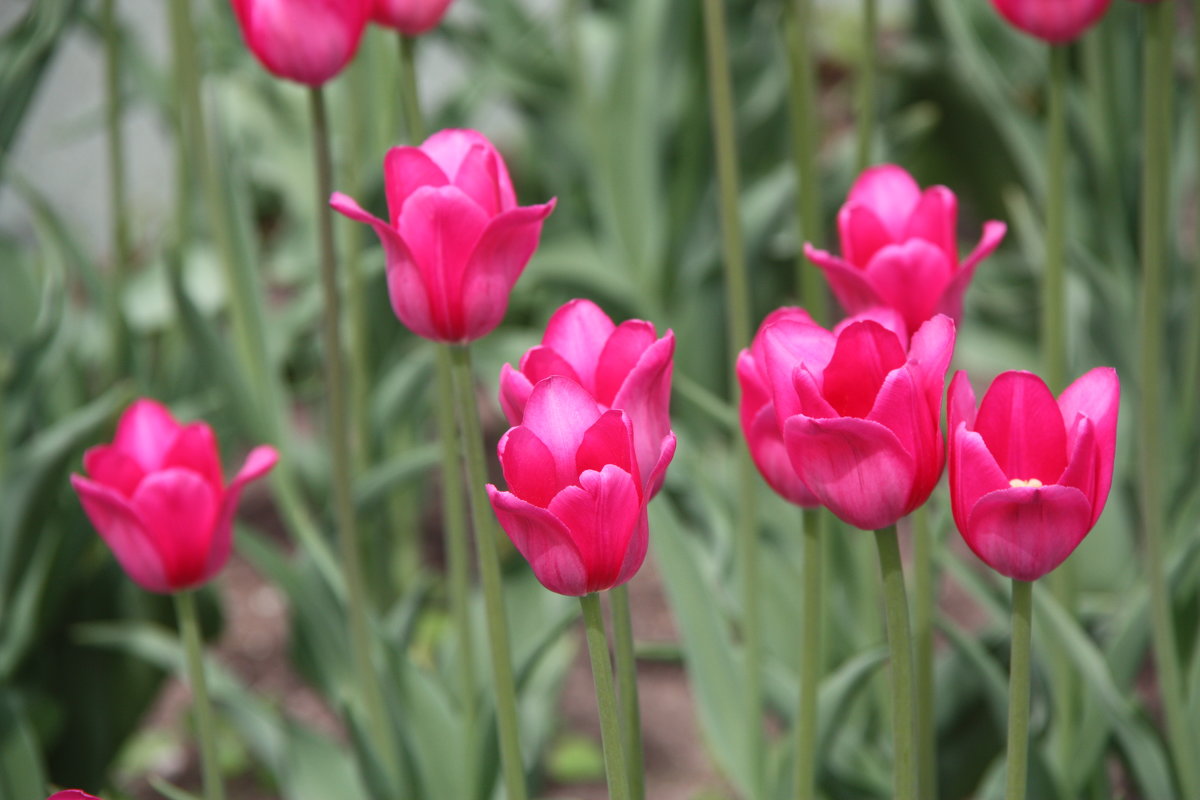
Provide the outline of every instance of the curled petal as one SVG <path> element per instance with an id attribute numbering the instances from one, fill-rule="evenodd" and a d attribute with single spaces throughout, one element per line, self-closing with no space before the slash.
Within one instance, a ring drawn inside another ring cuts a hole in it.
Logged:
<path id="1" fill-rule="evenodd" d="M 508 492 L 502 492 L 489 483 L 487 490 L 494 511 L 501 526 L 516 548 L 529 563 L 536 577 L 547 589 L 563 595 L 576 596 L 588 593 L 588 579 L 587 570 L 570 534 L 562 522 L 546 509 L 535 506 Z"/>
<path id="2" fill-rule="evenodd" d="M 936 315 L 923 324 L 912 337 L 908 353 L 908 362 L 923 392 L 927 406 L 939 419 L 945 384 L 945 376 L 953 356 L 956 339 L 955 323 L 945 315 Z"/>
<path id="3" fill-rule="evenodd" d="M 232 526 L 243 491 L 248 484 L 263 477 L 273 469 L 279 458 L 278 452 L 272 447 L 264 445 L 255 448 L 247 455 L 246 459 L 221 499 L 220 506 L 211 539 L 205 573 L 210 576 L 215 575 L 228 560 L 232 549 Z"/>
<path id="4" fill-rule="evenodd" d="M 963 535 L 968 545 L 987 564 L 1005 576 L 1022 581 L 1033 581 L 1052 571 L 1070 555 L 1090 530 L 1091 504 L 1077 488 L 1063 486 L 1008 488 L 985 495 L 971 510 Z"/>
<path id="5" fill-rule="evenodd" d="M 521 424 L 526 403 L 533 387 L 531 380 L 524 374 L 506 363 L 501 369 L 499 381 L 499 401 L 506 418 L 511 426 L 517 426 Z"/>
<path id="6" fill-rule="evenodd" d="M 1094 502 L 1094 522 L 1103 510 L 1110 490 L 1115 458 L 1117 429 L 1120 401 L 1120 382 L 1115 369 L 1102 367 L 1089 371 L 1067 387 L 1058 400 L 1058 404 L 1069 431 L 1075 431 L 1075 423 L 1079 416 L 1086 416 L 1094 422 L 1096 447 L 1099 456 Z M 1074 447 L 1073 437 L 1068 436 L 1068 445 Z"/>
<path id="7" fill-rule="evenodd" d="M 806 243 L 805 254 L 810 261 L 824 272 L 831 289 L 842 307 L 849 314 L 855 314 L 870 308 L 884 304 L 863 270 L 825 251 L 819 250 Z"/>
<path id="8" fill-rule="evenodd" d="M 990 256 L 1002 241 L 1008 228 L 1004 223 L 996 221 L 985 222 L 982 239 L 969 256 L 961 263 L 943 292 L 937 306 L 937 311 L 947 315 L 957 322 L 962 319 L 964 295 L 976 269 L 982 260 Z"/>
<path id="9" fill-rule="evenodd" d="M 677 439 L 673 433 L 668 433 L 661 441 L 657 460 L 643 477 L 644 487 L 643 495 L 647 502 L 657 494 L 663 485 L 666 470 L 673 459 L 677 445 Z"/>
<path id="10" fill-rule="evenodd" d="M 71 475 L 71 482 L 92 524 L 113 553 L 123 570 L 139 585 L 150 592 L 169 593 L 176 589 L 168 579 L 162 557 L 141 520 L 127 499 L 111 489 L 96 482 L 77 475 Z"/>

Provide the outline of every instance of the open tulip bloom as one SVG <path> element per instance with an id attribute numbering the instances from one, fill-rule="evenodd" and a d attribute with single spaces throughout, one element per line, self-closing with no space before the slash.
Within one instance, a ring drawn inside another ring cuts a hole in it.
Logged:
<path id="1" fill-rule="evenodd" d="M 589 391 L 602 409 L 621 409 L 632 423 L 638 468 L 646 484 L 648 498 L 660 490 L 667 463 L 675 449 L 663 449 L 663 440 L 672 434 L 669 411 L 675 337 L 669 329 L 660 339 L 652 323 L 641 320 L 629 320 L 617 325 L 593 302 L 576 298 L 558 309 L 548 322 L 542 344 L 527 351 L 516 369 L 505 363 L 500 376 L 500 403 L 511 425 L 521 425 L 530 395 L 538 382 L 553 375 L 567 376 Z"/>
<path id="2" fill-rule="evenodd" d="M 93 447 L 84 454 L 84 467 L 89 476 L 71 475 L 72 483 L 89 518 L 128 575 L 143 588 L 157 593 L 176 593 L 199 586 L 214 577 L 228 561 L 232 546 L 232 522 L 241 493 L 248 483 L 266 474 L 276 463 L 278 453 L 268 445 L 253 449 L 232 482 L 225 484 L 212 428 L 200 421 L 181 426 L 161 404 L 143 398 L 130 405 L 120 419 L 113 444 Z"/>
<path id="3" fill-rule="evenodd" d="M 965 372 L 956 373 L 949 391 L 950 461 L 950 491 L 954 519 L 967 544 L 984 562 L 1003 575 L 1021 581 L 1033 581 L 1055 569 L 1077 547 L 1096 522 L 1104 507 L 1112 481 L 1120 390 L 1118 376 L 1112 368 L 1098 368 L 1088 372 L 1068 387 L 1057 400 L 1039 376 L 1024 372 L 1005 372 L 995 379 L 976 412 L 975 397 Z"/>
<path id="4" fill-rule="evenodd" d="M 901 314 L 909 331 L 914 331 L 936 314 L 946 314 L 958 323 L 962 315 L 964 294 L 979 263 L 996 249 L 1007 231 L 1004 222 L 992 221 L 985 223 L 980 243 L 960 264 L 956 234 L 958 198 L 945 186 L 935 186 L 922 191 L 913 178 L 899 166 L 885 165 L 866 169 L 856 181 L 837 218 L 842 250 L 841 258 L 806 244 L 805 252 L 810 261 L 823 270 L 835 296 L 848 314 L 855 314 L 880 306 L 892 308 Z"/>
<path id="5" fill-rule="evenodd" d="M 498 451 L 508 491 L 487 486 L 489 497 L 501 525 L 546 589 L 565 595 L 580 596 L 618 586 L 631 579 L 643 563 L 648 546 L 647 493 L 643 487 L 658 483 L 675 449 L 675 436 L 669 433 L 660 440 L 655 472 L 643 481 L 638 465 L 630 416 L 622 410 L 603 410 L 586 388 L 568 377 L 554 376 L 539 381 L 528 398 L 521 425 L 511 428 L 500 440 Z"/>
<path id="6" fill-rule="evenodd" d="M 339 73 L 354 57 L 372 10 L 372 0 L 232 0 L 232 6 L 246 44 L 267 70 L 276 76 L 314 87 L 321 86 Z"/>
<path id="7" fill-rule="evenodd" d="M 505 315 L 509 294 L 537 247 L 543 223 L 554 207 L 555 201 L 533 206 L 518 206 L 507 168 L 499 153 L 481 133 L 468 130 L 444 130 L 429 137 L 420 147 L 395 147 L 388 152 L 384 165 L 389 220 L 381 220 L 363 210 L 354 200 L 338 192 L 331 197 L 332 207 L 349 218 L 372 225 L 385 250 L 390 299 L 398 319 L 417 335 L 440 342 L 465 344 L 491 332 Z"/>
<path id="8" fill-rule="evenodd" d="M 942 314 L 923 324 L 910 339 L 898 314 L 884 308 L 845 320 L 831 332 L 816 324 L 800 309 L 785 309 L 767 318 L 750 351 L 742 351 L 738 372 L 743 388 L 742 420 L 755 460 L 773 486 L 794 503 L 809 504 L 809 496 L 847 523 L 868 531 L 887 528 L 925 502 L 941 474 L 945 459 L 940 417 L 945 374 L 952 356 L 955 338 L 954 323 Z M 785 452 L 793 474 L 788 474 L 783 457 Z M 768 408 L 774 411 L 774 429 Z"/>

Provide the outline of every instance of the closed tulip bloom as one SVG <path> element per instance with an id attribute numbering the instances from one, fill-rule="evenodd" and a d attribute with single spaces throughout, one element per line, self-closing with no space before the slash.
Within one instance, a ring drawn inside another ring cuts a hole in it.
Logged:
<path id="1" fill-rule="evenodd" d="M 976 412 L 975 397 L 965 372 L 954 376 L 949 392 L 950 460 L 949 474 L 952 509 L 957 527 L 972 550 L 998 573 L 1022 581 L 1033 581 L 1058 567 L 1075 549 L 1099 519 L 1110 490 L 1114 463 L 1120 388 L 1116 370 L 1098 367 L 1077 380 L 1056 399 L 1040 377 L 1026 372 L 1005 372 L 995 379 Z"/>
<path id="2" fill-rule="evenodd" d="M 636 460 L 632 424 L 628 415 L 620 410 L 603 410 L 587 390 L 571 378 L 554 376 L 537 383 L 526 404 L 522 424 L 511 429 L 501 438 L 498 449 L 508 492 L 489 485 L 486 490 L 501 525 L 544 587 L 559 594 L 578 596 L 612 588 L 630 580 L 644 561 L 648 543 L 647 499 Z M 674 448 L 673 437 L 662 446 Z"/>
<path id="3" fill-rule="evenodd" d="M 498 326 L 507 308 L 509 293 L 537 248 L 543 223 L 556 203 L 518 207 L 509 174 L 501 156 L 482 134 L 468 130 L 445 130 L 433 135 L 419 147 L 398 147 L 388 151 L 384 166 L 389 220 L 381 220 L 363 210 L 353 199 L 336 192 L 330 201 L 333 208 L 350 218 L 372 225 L 385 250 L 389 293 L 394 311 L 402 323 L 419 336 L 440 342 L 465 343 L 482 337 Z"/>
<path id="4" fill-rule="evenodd" d="M 629 320 L 617 325 L 593 302 L 576 298 L 558 309 L 549 321 L 541 345 L 530 349 L 520 360 L 518 369 L 505 363 L 500 376 L 500 403 L 511 425 L 521 425 L 527 401 L 537 382 L 554 375 L 568 376 L 589 391 L 602 409 L 621 409 L 632 423 L 639 470 L 644 479 L 657 481 L 646 488 L 651 497 L 661 488 L 662 477 L 675 449 L 669 412 L 675 338 L 670 330 L 658 338 L 654 324 L 641 320 Z M 670 437 L 672 446 L 664 448 L 664 441 Z"/>
<path id="5" fill-rule="evenodd" d="M 925 323 L 909 341 L 901 317 L 888 309 L 847 319 L 831 332 L 795 313 L 772 318 L 759 334 L 762 340 L 758 353 L 752 352 L 755 369 L 766 376 L 783 441 L 793 471 L 815 499 L 847 523 L 868 531 L 886 528 L 924 503 L 939 479 L 945 461 L 940 419 L 945 374 L 952 356 L 955 339 L 954 323 L 942 314 Z"/>
<path id="6" fill-rule="evenodd" d="M 276 76 L 311 86 L 320 86 L 338 74 L 354 58 L 371 11 L 371 0 L 232 0 L 232 6 L 246 44 L 266 69 Z"/>
<path id="7" fill-rule="evenodd" d="M 964 295 L 978 264 L 995 250 L 1007 231 L 1004 223 L 992 221 L 985 223 L 980 243 L 960 264 L 957 241 L 957 197 L 945 186 L 935 186 L 922 191 L 913 178 L 899 166 L 885 165 L 866 169 L 856 181 L 837 218 L 842 252 L 841 258 L 806 244 L 805 255 L 824 272 L 834 294 L 848 314 L 856 314 L 877 306 L 891 307 L 901 314 L 911 332 L 936 314 L 946 314 L 957 323 L 961 320 Z"/>
<path id="8" fill-rule="evenodd" d="M 60 791 L 50 796 L 47 800 L 98 800 L 100 799 L 80 790 L 73 789 Z"/>
<path id="9" fill-rule="evenodd" d="M 373 20 L 380 25 L 395 29 L 408 36 L 415 36 L 426 33 L 438 24 L 446 12 L 452 0 L 373 0 Z"/>
<path id="10" fill-rule="evenodd" d="M 89 518 L 128 575 L 143 588 L 157 593 L 172 593 L 199 586 L 214 577 L 227 561 L 232 549 L 232 522 L 241 493 L 246 484 L 266 474 L 276 463 L 278 453 L 268 445 L 254 448 L 232 482 L 226 486 L 212 429 L 202 421 L 180 425 L 163 406 L 152 400 L 140 399 L 123 413 L 112 444 L 90 448 L 83 457 L 87 477 L 72 474 L 72 483 Z"/>
<path id="11" fill-rule="evenodd" d="M 1021 31 L 1051 43 L 1058 44 L 1069 42 L 1079 37 L 1090 27 L 1101 19 L 1111 5 L 1111 0 L 992 0 L 992 4 L 1006 20 Z"/>

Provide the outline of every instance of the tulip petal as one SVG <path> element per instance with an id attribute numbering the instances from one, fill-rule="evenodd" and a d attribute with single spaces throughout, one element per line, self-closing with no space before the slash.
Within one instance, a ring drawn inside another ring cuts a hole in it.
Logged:
<path id="1" fill-rule="evenodd" d="M 490 221 L 473 249 L 463 271 L 461 289 L 465 320 L 465 334 L 468 339 L 475 339 L 487 334 L 498 325 L 507 309 L 509 293 L 537 248 L 544 220 L 554 210 L 556 199 L 542 205 L 519 207 L 504 212 Z"/>
<path id="2" fill-rule="evenodd" d="M 947 411 L 948 427 L 952 434 L 957 429 L 960 422 L 965 423 L 967 430 L 974 430 L 976 411 L 975 396 L 966 371 L 958 370 L 954 376 L 951 382 L 948 394 Z"/>
<path id="3" fill-rule="evenodd" d="M 408 36 L 418 36 L 431 30 L 440 22 L 452 0 L 426 0 L 422 2 L 414 2 L 410 0 L 376 0 L 373 5 L 373 19 L 381 25 L 398 30 Z"/>
<path id="4" fill-rule="evenodd" d="M 1089 501 L 1093 508 L 1092 525 L 1100 514 L 1096 509 L 1097 489 L 1102 479 L 1101 471 L 1102 459 L 1098 449 L 1094 423 L 1088 417 L 1080 415 L 1067 433 L 1071 449 L 1066 467 L 1057 484 L 1079 489 Z"/>
<path id="5" fill-rule="evenodd" d="M 893 243 L 897 240 L 880 219 L 873 209 L 863 205 L 846 204 L 840 211 L 838 217 L 838 224 L 844 260 L 850 265 L 858 267 L 864 266 L 879 250 L 888 245 Z"/>
<path id="6" fill-rule="evenodd" d="M 574 299 L 563 305 L 549 319 L 543 339 L 543 344 L 557 353 L 571 365 L 583 385 L 591 390 L 595 389 L 595 371 L 604 347 L 616 328 L 611 319 L 593 302 L 583 299 Z"/>
<path id="7" fill-rule="evenodd" d="M 793 376 L 797 368 L 802 365 L 815 374 L 821 374 L 832 357 L 837 343 L 834 335 L 820 326 L 784 319 L 773 323 L 760 332 L 762 357 L 761 361 L 756 360 L 769 379 L 773 401 L 781 419 L 800 413 L 800 405 L 796 393 Z"/>
<path id="8" fill-rule="evenodd" d="M 906 355 L 900 342 L 892 332 L 871 321 L 863 321 L 848 326 L 838 337 L 834 353 L 823 373 L 822 395 L 837 412 L 839 416 L 865 418 L 870 413 L 885 379 L 889 373 L 905 364 Z"/>
<path id="9" fill-rule="evenodd" d="M 153 471 L 161 466 L 181 427 L 162 404 L 147 398 L 141 398 L 134 402 L 121 416 L 113 442 L 113 447 L 134 459 L 145 472 Z"/>
<path id="10" fill-rule="evenodd" d="M 614 465 L 607 465 L 601 471 L 587 470 L 580 475 L 580 486 L 570 486 L 561 491 L 550 504 L 549 510 L 569 531 L 587 572 L 587 592 L 600 591 L 614 586 L 625 565 L 626 557 L 644 509 L 640 486 L 633 476 Z"/>
<path id="11" fill-rule="evenodd" d="M 1116 369 L 1101 367 L 1089 371 L 1067 387 L 1058 400 L 1058 404 L 1069 431 L 1075 430 L 1074 422 L 1081 415 L 1091 419 L 1095 427 L 1095 438 L 1099 459 L 1095 492 L 1093 499 L 1094 522 L 1103 511 L 1111 486 L 1115 457 L 1117 429 L 1120 401 L 1120 384 Z M 1069 435 L 1068 442 L 1072 449 L 1074 445 Z"/>
<path id="12" fill-rule="evenodd" d="M 130 502 L 161 557 L 167 581 L 174 590 L 189 588 L 206 581 L 213 573 L 209 572 L 209 552 L 217 518 L 219 498 L 209 483 L 197 473 L 181 468 L 169 468 L 149 474 L 139 486 Z"/>
<path id="13" fill-rule="evenodd" d="M 521 360 L 521 371 L 533 386 L 546 378 L 557 375 L 571 378 L 589 390 L 593 391 L 591 375 L 581 375 L 555 350 L 540 344 L 529 350 Z"/>
<path id="14" fill-rule="evenodd" d="M 784 438 L 793 467 L 815 496 L 841 520 L 865 530 L 876 530 L 892 525 L 904 515 L 915 480 L 916 464 L 892 432 L 876 422 L 852 418 L 818 419 L 796 416 L 787 420 L 784 426 Z"/>
<path id="15" fill-rule="evenodd" d="M 938 303 L 937 310 L 957 321 L 962 319 L 964 295 L 978 265 L 998 247 L 1006 233 L 1007 227 L 1004 223 L 996 221 L 985 222 L 982 239 L 970 255 L 962 262 L 944 291 Z"/>
<path id="16" fill-rule="evenodd" d="M 547 447 L 532 431 L 525 427 L 514 427 L 503 435 L 498 445 L 498 453 L 506 483 L 513 494 L 534 505 L 545 508 L 561 488 L 574 482 L 578 473 L 556 468 L 555 460 Z"/>
<path id="17" fill-rule="evenodd" d="M 576 468 L 576 455 L 586 433 L 601 416 L 601 410 L 590 393 L 576 382 L 567 377 L 555 376 L 541 381 L 535 386 L 526 406 L 522 427 L 526 428 L 544 444 L 554 461 L 556 473 L 561 486 L 574 483 L 578 475 Z"/>
<path id="18" fill-rule="evenodd" d="M 489 155 L 493 165 L 485 167 L 486 173 L 495 175 L 501 211 L 516 207 L 515 195 L 509 173 L 503 160 L 490 141 L 481 133 L 468 129 L 446 129 L 435 133 L 426 139 L 421 148 L 443 171 L 452 183 L 459 184 L 461 178 L 470 183 L 473 179 L 461 174 L 472 150 L 479 148 Z M 477 162 L 466 169 L 478 169 L 481 164 Z"/>
<path id="19" fill-rule="evenodd" d="M 194 422 L 182 427 L 170 450 L 163 459 L 162 467 L 178 467 L 188 469 L 198 474 L 210 483 L 215 490 L 220 491 L 225 485 L 215 437 L 211 428 L 204 422 Z"/>
<path id="20" fill-rule="evenodd" d="M 927 321 L 915 333 L 909 345 L 908 362 L 924 395 L 927 406 L 934 415 L 940 419 L 942 402 L 945 386 L 945 376 L 953 357 L 956 340 L 956 326 L 948 316 L 938 314 Z"/>
<path id="21" fill-rule="evenodd" d="M 873 210 L 876 215 L 895 240 L 903 239 L 909 219 L 921 198 L 921 192 L 917 183 L 907 171 L 895 165 L 879 165 L 863 171 L 851 189 L 846 204 L 865 206 Z"/>
<path id="22" fill-rule="evenodd" d="M 518 426 L 522 423 L 525 406 L 534 384 L 521 372 L 506 363 L 501 369 L 499 381 L 499 401 L 506 418 L 510 425 Z"/>
<path id="23" fill-rule="evenodd" d="M 940 418 L 940 407 L 929 409 L 912 369 L 896 369 L 887 375 L 867 419 L 877 422 L 889 429 L 912 458 L 917 468 L 906 511 L 921 505 L 933 490 L 942 473 L 945 455 L 939 424 Z"/>
<path id="24" fill-rule="evenodd" d="M 632 422 L 639 474 L 645 482 L 661 457 L 661 442 L 671 431 L 670 400 L 675 340 L 673 332 L 668 330 L 663 337 L 652 342 L 629 372 L 612 402 L 612 407 L 622 409 Z"/>
<path id="25" fill-rule="evenodd" d="M 951 267 L 958 263 L 956 228 L 957 224 L 957 199 L 955 194 L 945 186 L 933 186 L 923 192 L 907 223 L 905 239 L 921 239 L 930 243 L 941 251 Z"/>
<path id="26" fill-rule="evenodd" d="M 902 244 L 890 245 L 880 250 L 866 267 L 865 276 L 884 305 L 895 309 L 901 313 L 909 330 L 914 331 L 923 323 L 936 313 L 939 301 L 953 277 L 953 266 L 942 250 L 924 239 L 910 239 Z"/>
<path id="27" fill-rule="evenodd" d="M 494 150 L 488 145 L 480 143 L 468 149 L 453 179 L 453 183 L 482 208 L 489 217 L 493 217 L 511 208 L 514 203 L 505 208 L 500 194 L 497 170 L 497 160 Z"/>
<path id="28" fill-rule="evenodd" d="M 405 146 L 389 148 L 384 161 L 384 176 L 390 225 L 397 225 L 405 202 L 411 195 L 423 186 L 438 187 L 445 186 L 451 183 L 450 176 L 419 147 Z"/>
<path id="29" fill-rule="evenodd" d="M 588 593 L 587 571 L 569 532 L 555 516 L 545 509 L 534 506 L 511 493 L 500 491 L 490 483 L 486 488 L 494 511 L 500 524 L 516 548 L 529 563 L 539 581 L 549 590 L 563 595 L 576 596 Z"/>
<path id="30" fill-rule="evenodd" d="M 644 486 L 644 497 L 647 503 L 659 492 L 665 479 L 665 473 L 675 454 L 677 446 L 677 438 L 673 433 L 669 433 L 660 441 L 658 458 L 643 478 Z"/>
<path id="31" fill-rule="evenodd" d="M 806 244 L 805 255 L 810 261 L 824 272 L 831 289 L 842 307 L 849 314 L 854 314 L 884 303 L 867 277 L 864 270 L 830 254 Z"/>
<path id="32" fill-rule="evenodd" d="M 640 479 L 636 469 L 633 440 L 633 430 L 627 414 L 620 410 L 608 410 L 585 432 L 575 457 L 575 474 L 580 475 L 587 471 L 601 471 L 607 465 L 614 465 Z"/>
<path id="33" fill-rule="evenodd" d="M 786 419 L 797 414 L 819 419 L 834 418 L 842 415 L 824 398 L 817 376 L 803 363 L 793 371 L 793 399 L 784 393 L 775 403 L 778 422 L 781 427 Z M 791 405 L 798 401 L 798 405 Z"/>
<path id="34" fill-rule="evenodd" d="M 603 347 L 596 365 L 594 386 L 596 399 L 603 405 L 614 406 L 614 398 L 642 356 L 658 339 L 654 325 L 644 320 L 628 320 L 618 325 Z"/>
<path id="35" fill-rule="evenodd" d="M 997 377 L 981 401 L 974 428 L 982 437 L 1000 468 L 1009 479 L 1027 480 L 1036 479 L 1047 485 L 1056 483 L 1066 466 L 1067 456 L 1066 430 L 1057 402 L 1041 378 L 1028 372 L 1009 371 Z"/>
<path id="36" fill-rule="evenodd" d="M 968 429 L 965 422 L 959 422 L 951 430 L 949 478 L 952 512 L 959 531 L 967 531 L 970 512 L 982 497 L 990 493 L 1008 488 L 1009 482 L 980 435 Z"/>
<path id="37" fill-rule="evenodd" d="M 752 458 L 760 474 L 773 490 L 788 501 L 805 508 L 810 508 L 820 505 L 819 501 L 807 487 L 794 468 L 783 439 L 782 431 L 776 418 L 774 406 L 769 404 L 762 407 L 747 428 L 744 424 L 743 429 Z"/>
<path id="38" fill-rule="evenodd" d="M 839 336 L 850 326 L 856 323 L 866 321 L 873 321 L 893 333 L 901 343 L 902 348 L 907 349 L 910 336 L 910 331 L 902 315 L 896 310 L 886 306 L 877 305 L 840 320 L 832 329 L 835 337 Z"/>
<path id="39" fill-rule="evenodd" d="M 86 450 L 83 460 L 85 470 L 91 479 L 116 491 L 126 497 L 131 496 L 146 473 L 133 458 L 111 445 L 100 445 Z"/>
<path id="40" fill-rule="evenodd" d="M 1008 488 L 988 494 L 979 500 L 971 511 L 963 536 L 969 547 L 987 564 L 1007 577 L 1024 581 L 1033 581 L 1052 571 L 1070 555 L 1090 530 L 1091 504 L 1077 488 L 1063 486 Z"/>
<path id="41" fill-rule="evenodd" d="M 221 498 L 217 520 L 213 530 L 205 573 L 211 575 L 215 575 L 228 560 L 232 549 L 232 526 L 244 488 L 251 482 L 264 476 L 273 469 L 279 458 L 278 452 L 271 446 L 263 445 L 255 448 L 248 454 L 245 461 Z"/>
<path id="42" fill-rule="evenodd" d="M 71 482 L 90 521 L 112 552 L 120 565 L 133 581 L 146 590 L 159 593 L 169 593 L 175 589 L 168 580 L 162 557 L 153 544 L 149 534 L 128 500 L 106 486 L 78 475 L 71 475 Z"/>

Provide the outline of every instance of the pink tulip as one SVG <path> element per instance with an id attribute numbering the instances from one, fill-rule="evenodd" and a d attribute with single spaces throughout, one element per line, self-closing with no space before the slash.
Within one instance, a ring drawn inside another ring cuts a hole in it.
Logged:
<path id="1" fill-rule="evenodd" d="M 992 0 L 992 4 L 1006 20 L 1021 31 L 1054 44 L 1062 44 L 1076 39 L 1104 16 L 1112 0 Z"/>
<path id="2" fill-rule="evenodd" d="M 885 165 L 866 169 L 856 181 L 838 216 L 842 258 L 806 245 L 806 257 L 823 270 L 836 297 L 848 314 L 856 314 L 877 306 L 893 308 L 902 315 L 910 332 L 938 313 L 947 315 L 957 322 L 961 320 L 964 294 L 979 263 L 996 249 L 1007 231 L 1004 223 L 993 221 L 985 223 L 982 239 L 966 260 L 959 264 L 956 233 L 957 197 L 945 186 L 934 186 L 923 192 L 911 176 L 899 166 Z"/>
<path id="3" fill-rule="evenodd" d="M 954 323 L 941 314 L 922 325 L 910 342 L 899 314 L 885 308 L 843 321 L 832 333 L 811 321 L 803 312 L 789 309 L 772 316 L 760 330 L 749 359 L 742 359 L 743 386 L 769 391 L 782 441 L 795 476 L 784 476 L 781 454 L 761 410 L 750 422 L 752 451 L 759 450 L 758 461 L 769 463 L 772 485 L 794 502 L 809 503 L 796 484 L 797 477 L 813 498 L 847 523 L 869 531 L 890 526 L 925 502 L 940 477 L 944 463 L 943 437 L 939 426 L 944 380 L 955 342 Z M 743 425 L 750 415 L 748 409 L 762 398 L 743 404 Z"/>
<path id="4" fill-rule="evenodd" d="M 99 800 L 99 799 L 80 790 L 73 789 L 60 791 L 50 796 L 47 800 Z"/>
<path id="5" fill-rule="evenodd" d="M 399 147 L 389 150 L 384 164 L 389 221 L 380 220 L 362 209 L 353 199 L 336 192 L 331 199 L 331 206 L 348 217 L 371 225 L 381 240 L 386 256 L 388 285 L 393 308 L 400 321 L 418 335 L 435 341 L 462 343 L 481 338 L 497 326 L 506 312 L 509 293 L 538 245 L 543 222 L 556 203 L 519 207 L 503 159 L 483 134 L 467 130 L 444 130 L 432 136 L 419 147 Z"/>
<path id="6" fill-rule="evenodd" d="M 1104 507 L 1112 481 L 1120 389 L 1116 370 L 1098 367 L 1076 381 L 1056 400 L 1041 378 L 1027 372 L 1009 371 L 995 378 L 976 414 L 975 397 L 965 372 L 956 373 L 949 391 L 950 487 L 953 516 L 966 542 L 983 561 L 1005 576 L 1031 582 L 1061 565 L 1094 526 Z"/>
<path id="7" fill-rule="evenodd" d="M 142 399 L 132 404 L 121 417 L 113 443 L 88 449 L 83 458 L 88 477 L 71 475 L 72 483 L 90 520 L 132 580 L 151 592 L 171 593 L 199 586 L 214 577 L 229 559 L 232 543 L 232 523 L 241 492 L 249 482 L 267 473 L 277 461 L 277 452 L 269 446 L 255 447 L 230 485 L 225 485 L 212 428 L 200 421 L 181 426 L 164 407 L 152 400 Z"/>
<path id="8" fill-rule="evenodd" d="M 558 309 L 549 321 L 541 345 L 530 349 L 521 359 L 518 370 L 505 363 L 500 376 L 500 402 L 511 425 L 521 425 L 527 401 L 537 382 L 554 375 L 567 376 L 588 390 L 603 410 L 620 409 L 627 414 L 633 426 L 638 468 L 645 481 L 648 496 L 653 496 L 661 487 L 664 472 L 675 450 L 669 413 L 671 382 L 675 341 L 671 330 L 659 339 L 652 323 L 640 320 L 629 320 L 617 325 L 593 302 L 576 298 Z"/>
<path id="9" fill-rule="evenodd" d="M 373 19 L 378 24 L 395 29 L 408 36 L 415 36 L 426 33 L 438 24 L 446 12 L 452 0 L 374 0 Z"/>
<path id="10" fill-rule="evenodd" d="M 338 74 L 354 58 L 371 11 L 371 0 L 232 0 L 232 5 L 246 44 L 267 70 L 279 77 L 311 86 L 320 86 Z"/>
<path id="11" fill-rule="evenodd" d="M 496 516 L 516 548 L 529 562 L 540 583 L 559 594 L 578 596 L 611 588 L 630 580 L 644 561 L 648 543 L 647 498 L 639 472 L 630 417 L 622 410 L 603 410 L 584 386 L 569 378 L 554 375 L 537 383 L 528 399 L 521 425 L 511 428 L 499 441 L 499 456 L 509 492 L 488 484 L 487 490 Z"/>

